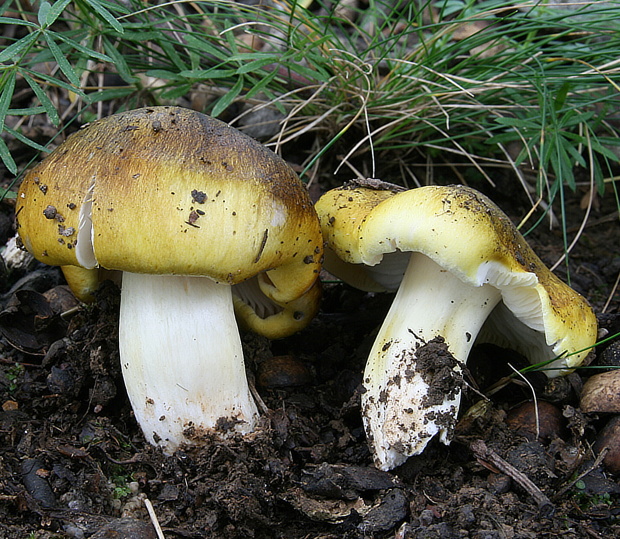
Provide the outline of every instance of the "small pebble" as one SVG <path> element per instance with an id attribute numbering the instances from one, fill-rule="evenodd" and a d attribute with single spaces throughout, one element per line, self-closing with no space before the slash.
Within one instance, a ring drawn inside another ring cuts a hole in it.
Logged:
<path id="1" fill-rule="evenodd" d="M 458 523 L 461 528 L 468 529 L 476 523 L 476 517 L 473 508 L 471 504 L 466 504 L 459 508 L 457 517 Z"/>
<path id="2" fill-rule="evenodd" d="M 614 416 L 603 428 L 597 436 L 594 446 L 595 453 L 599 454 L 604 448 L 608 448 L 605 456 L 603 460 L 603 464 L 608 471 L 614 474 L 620 474 L 620 416 Z"/>
<path id="3" fill-rule="evenodd" d="M 530 440 L 535 440 L 537 436 L 545 443 L 561 436 L 564 421 L 561 410 L 556 406 L 545 401 L 529 401 L 519 405 L 508 412 L 506 419 L 506 423 L 509 427 Z"/>
<path id="4" fill-rule="evenodd" d="M 85 535 L 84 530 L 73 524 L 70 523 L 63 526 L 63 530 L 68 537 L 72 539 L 84 539 Z"/>
<path id="5" fill-rule="evenodd" d="M 489 491 L 494 494 L 504 494 L 510 491 L 512 485 L 512 481 L 510 477 L 504 474 L 500 473 L 491 473 L 488 477 Z"/>
<path id="6" fill-rule="evenodd" d="M 123 518 L 112 521 L 103 527 L 93 535 L 89 539 L 157 539 L 156 531 L 151 523 L 131 518 Z"/>
<path id="7" fill-rule="evenodd" d="M 46 471 L 42 462 L 38 459 L 27 459 L 22 462 L 21 469 L 23 483 L 28 493 L 44 508 L 53 508 L 56 504 L 56 500 L 53 492 L 49 484 L 45 478 Z"/>
<path id="8" fill-rule="evenodd" d="M 261 387 L 271 389 L 292 387 L 296 387 L 308 384 L 312 381 L 312 375 L 305 363 L 291 355 L 285 355 L 283 356 L 277 356 L 266 360 L 259 365 L 257 371 L 257 384 Z"/>
<path id="9" fill-rule="evenodd" d="M 55 394 L 70 394 L 74 391 L 75 381 L 72 373 L 72 369 L 63 365 L 60 367 L 52 366 L 50 374 L 47 377 L 47 386 L 50 391 Z"/>
<path id="10" fill-rule="evenodd" d="M 426 509 L 422 511 L 421 512 L 418 519 L 421 527 L 426 527 L 430 526 L 433 522 L 435 517 L 433 511 L 429 509 Z"/>
<path id="11" fill-rule="evenodd" d="M 392 529 L 407 517 L 409 509 L 409 503 L 405 494 L 401 489 L 396 488 L 386 491 L 379 505 L 372 508 L 364 517 L 361 526 L 366 534 L 373 536 L 380 532 L 385 532 Z"/>
<path id="12" fill-rule="evenodd" d="M 590 413 L 620 413 L 620 369 L 616 369 L 611 371 L 595 375 L 589 378 L 584 385 L 581 396 L 580 406 L 583 412 Z"/>
<path id="13" fill-rule="evenodd" d="M 11 411 L 15 411 L 19 409 L 19 406 L 17 402 L 12 400 L 6 400 L 2 405 L 2 410 L 6 412 Z"/>

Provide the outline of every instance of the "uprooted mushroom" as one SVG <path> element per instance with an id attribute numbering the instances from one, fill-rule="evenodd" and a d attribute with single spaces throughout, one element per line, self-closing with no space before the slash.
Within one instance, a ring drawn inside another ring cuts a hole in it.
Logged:
<path id="1" fill-rule="evenodd" d="M 462 368 L 475 341 L 492 342 L 521 352 L 532 364 L 545 363 L 545 373 L 550 377 L 565 374 L 582 363 L 597 336 L 596 319 L 587 301 L 546 268 L 503 212 L 485 196 L 464 186 L 429 186 L 406 191 L 382 182 L 357 181 L 325 193 L 316 205 L 326 243 L 325 268 L 343 281 L 368 291 L 398 291 L 371 350 L 363 378 L 362 411 L 366 430 L 377 467 L 388 470 L 403 463 L 410 456 L 421 453 L 436 433 L 444 444 L 450 442 L 460 404 Z"/>
<path id="2" fill-rule="evenodd" d="M 148 440 L 170 453 L 183 444 L 195 443 L 211 433 L 248 432 L 254 428 L 258 413 L 246 379 L 242 348 L 233 308 L 241 324 L 273 339 L 288 335 L 304 327 L 317 312 L 321 289 L 317 279 L 323 251 L 319 222 L 303 184 L 284 161 L 257 142 L 221 122 L 191 110 L 174 107 L 152 107 L 120 113 L 89 124 L 70 137 L 24 177 L 17 199 L 18 232 L 25 246 L 40 262 L 61 266 L 72 289 L 82 299 L 90 300 L 104 270 L 122 272 L 120 327 L 120 354 L 125 384 L 137 420 Z"/>

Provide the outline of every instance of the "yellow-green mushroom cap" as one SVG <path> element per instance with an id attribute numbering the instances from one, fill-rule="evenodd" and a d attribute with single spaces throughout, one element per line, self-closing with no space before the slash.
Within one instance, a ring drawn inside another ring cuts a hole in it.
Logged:
<path id="1" fill-rule="evenodd" d="M 74 134 L 27 174 L 19 190 L 16 208 L 19 235 L 26 248 L 41 262 L 70 268 L 66 273 L 78 296 L 87 300 L 97 280 L 94 272 L 99 268 L 137 273 L 204 276 L 216 281 L 233 285 L 259 275 L 259 288 L 271 301 L 283 306 L 297 300 L 310 290 L 315 290 L 322 257 L 322 239 L 317 218 L 304 185 L 284 161 L 256 141 L 221 122 L 198 112 L 178 107 L 151 107 L 115 114 L 87 125 Z"/>
<path id="2" fill-rule="evenodd" d="M 170 454 L 185 445 L 201 445 L 216 436 L 251 433 L 257 423 L 258 411 L 248 385 L 237 321 L 269 336 L 285 336 L 305 326 L 316 312 L 320 295 L 319 273 L 324 246 L 318 218 L 303 183 L 283 160 L 257 142 L 221 122 L 192 110 L 175 107 L 152 107 L 120 113 L 89 124 L 71 136 L 26 176 L 19 191 L 16 207 L 19 234 L 25 247 L 41 262 L 62 267 L 68 282 L 79 298 L 90 300 L 103 272 L 110 271 L 122 276 L 119 318 L 119 357 L 126 390 L 136 418 L 147 440 Z"/>
<path id="3" fill-rule="evenodd" d="M 393 252 L 420 252 L 474 288 L 487 283 L 499 289 L 505 309 L 498 308 L 488 322 L 494 331 L 482 331 L 481 339 L 490 339 L 490 333 L 501 344 L 509 344 L 527 356 L 534 363 L 560 357 L 545 368 L 549 377 L 565 374 L 582 363 L 596 341 L 597 325 L 594 313 L 586 300 L 552 273 L 536 255 L 505 214 L 488 198 L 475 190 L 462 186 L 430 186 L 404 191 L 394 185 L 392 189 L 366 187 L 364 182 L 353 182 L 346 186 L 325 193 L 315 205 L 327 245 L 325 268 L 346 282 L 364 289 L 377 291 L 386 288 L 378 276 L 381 269 L 369 273 Z M 532 333 L 543 335 L 547 350 L 543 352 L 527 340 Z"/>
<path id="4" fill-rule="evenodd" d="M 361 404 L 363 421 L 375 465 L 386 471 L 403 463 L 408 457 L 421 453 L 435 434 L 446 445 L 453 435 L 461 399 L 463 368 L 474 342 L 493 342 L 519 351 L 534 364 L 544 363 L 548 377 L 563 374 L 580 364 L 597 338 L 596 320 L 587 302 L 552 274 L 536 256 L 506 216 L 490 200 L 474 190 L 462 186 L 424 187 L 407 191 L 363 179 L 324 194 L 316 205 L 327 245 L 324 269 L 352 284 L 370 290 L 398 290 L 377 333 L 364 370 Z"/>

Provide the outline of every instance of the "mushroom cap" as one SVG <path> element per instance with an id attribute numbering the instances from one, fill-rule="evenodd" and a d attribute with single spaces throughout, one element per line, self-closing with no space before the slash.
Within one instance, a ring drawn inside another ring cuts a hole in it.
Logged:
<path id="1" fill-rule="evenodd" d="M 330 261 L 333 255 L 326 253 L 325 269 L 355 286 L 364 283 L 368 289 L 381 290 L 381 283 L 368 277 L 366 267 L 378 265 L 388 253 L 412 251 L 420 252 L 460 278 L 464 282 L 476 287 L 488 283 L 501 291 L 504 306 L 528 329 L 543 334 L 552 356 L 564 356 L 548 367 L 564 369 L 560 372 L 550 370 L 548 376 L 560 374 L 581 364 L 596 340 L 597 328 L 595 315 L 586 300 L 552 273 L 536 255 L 509 219 L 490 199 L 473 189 L 459 185 L 447 186 L 428 186 L 405 191 L 369 188 L 355 181 L 343 187 L 325 193 L 315 205 L 328 247 L 344 262 L 348 263 L 348 269 L 330 267 Z M 530 360 L 536 362 L 550 359 L 530 350 Z M 528 352 L 528 345 L 524 344 L 520 351 Z"/>
<path id="2" fill-rule="evenodd" d="M 19 191 L 16 210 L 19 234 L 26 248 L 40 261 L 52 265 L 101 268 L 139 273 L 205 276 L 219 282 L 235 284 L 262 273 L 261 288 L 276 304 L 296 300 L 314 285 L 320 269 L 323 242 L 317 217 L 305 187 L 290 167 L 279 157 L 256 141 L 222 122 L 192 110 L 175 107 L 151 107 L 115 114 L 87 125 L 72 135 L 26 175 Z"/>
<path id="3" fill-rule="evenodd" d="M 318 312 L 322 295 L 321 281 L 317 279 L 311 288 L 298 298 L 289 302 L 278 304 L 276 311 L 267 315 L 260 315 L 255 306 L 241 299 L 233 293 L 233 303 L 237 320 L 242 328 L 259 334 L 271 339 L 279 339 L 290 335 L 304 328 L 315 316 Z M 257 279 L 259 283 L 262 276 L 259 275 Z"/>

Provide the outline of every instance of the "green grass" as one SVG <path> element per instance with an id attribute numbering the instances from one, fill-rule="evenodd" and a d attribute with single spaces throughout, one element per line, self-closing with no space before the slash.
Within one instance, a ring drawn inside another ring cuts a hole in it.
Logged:
<path id="1" fill-rule="evenodd" d="M 32 13 L 18 0 L 5 1 L 0 24 L 13 30 L 0 47 L 0 158 L 8 170 L 17 176 L 25 166 L 6 143 L 11 138 L 42 153 L 47 143 L 27 137 L 21 127 L 41 113 L 62 130 L 73 121 L 86 122 L 112 110 L 155 104 L 199 103 L 203 111 L 235 123 L 239 114 L 270 107 L 281 115 L 278 132 L 268 141 L 277 152 L 295 148 L 307 182 L 341 171 L 376 176 L 384 180 L 413 186 L 441 176 L 485 178 L 489 182 L 507 170 L 522 184 L 533 205 L 558 209 L 561 223 L 566 194 L 583 182 L 600 195 L 609 191 L 619 200 L 614 180 L 618 163 L 620 84 L 620 2 L 579 3 L 571 8 L 538 6 L 539 2 L 450 0 L 421 2 L 373 0 L 363 9 L 343 10 L 339 2 L 278 2 L 268 11 L 227 1 L 150 3 L 95 0 L 65 0 L 33 3 Z M 523 230 L 539 223 L 545 212 L 537 211 Z"/>

